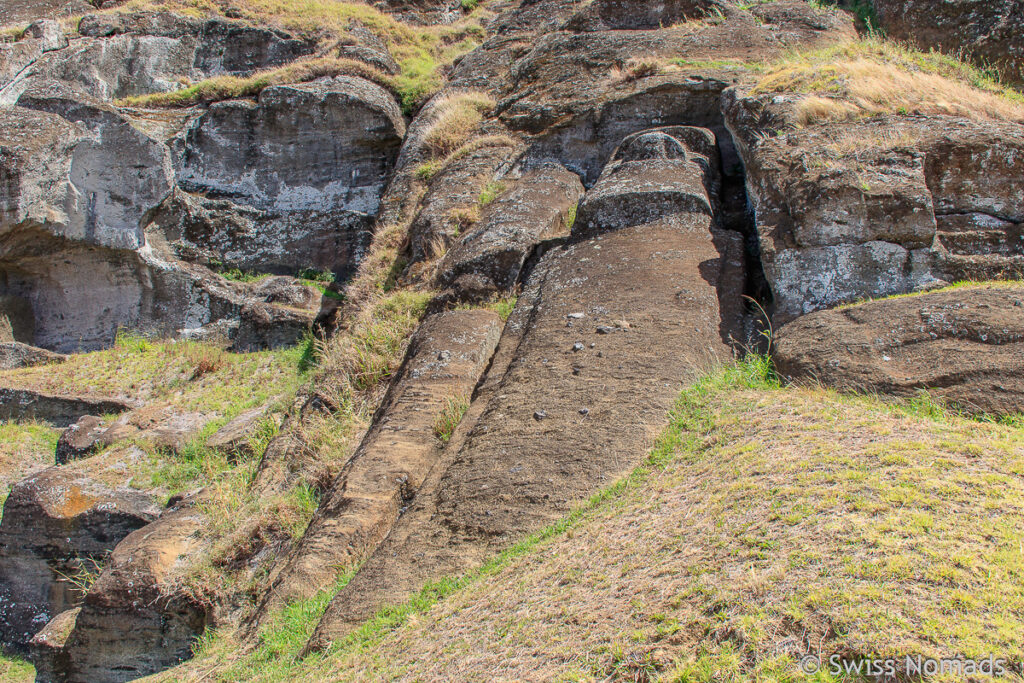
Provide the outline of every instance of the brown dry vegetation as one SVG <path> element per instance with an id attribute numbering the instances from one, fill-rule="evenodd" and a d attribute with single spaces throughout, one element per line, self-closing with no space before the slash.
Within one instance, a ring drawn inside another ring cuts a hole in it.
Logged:
<path id="1" fill-rule="evenodd" d="M 278 649 L 238 657 L 229 637 L 207 638 L 196 662 L 168 674 L 176 680 L 195 680 L 192 671 L 219 680 L 298 680 L 432 679 L 441 680 L 842 680 L 828 675 L 803 676 L 795 664 L 805 653 L 854 657 L 907 655 L 980 657 L 992 653 L 1019 664 L 1024 658 L 1024 561 L 1018 532 L 1024 525 L 1024 432 L 1020 427 L 967 421 L 925 398 L 900 405 L 813 388 L 780 388 L 748 364 L 718 372 L 685 392 L 648 463 L 557 525 L 519 544 L 471 576 L 443 580 L 404 605 L 385 610 L 331 652 L 293 661 L 326 599 L 293 605 L 269 635 Z"/>

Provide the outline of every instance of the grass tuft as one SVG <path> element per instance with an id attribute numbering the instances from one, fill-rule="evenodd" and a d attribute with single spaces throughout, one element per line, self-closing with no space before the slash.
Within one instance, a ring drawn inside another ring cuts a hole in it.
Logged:
<path id="1" fill-rule="evenodd" d="M 442 444 L 447 444 L 450 440 L 456 428 L 469 407 L 469 400 L 463 396 L 454 396 L 446 399 L 443 407 L 434 424 L 434 434 Z"/>

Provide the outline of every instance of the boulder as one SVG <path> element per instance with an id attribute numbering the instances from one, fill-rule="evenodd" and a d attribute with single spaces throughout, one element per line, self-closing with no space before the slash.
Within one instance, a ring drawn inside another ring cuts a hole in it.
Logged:
<path id="1" fill-rule="evenodd" d="M 319 210 L 344 211 L 376 215 L 384 186 L 406 130 L 402 114 L 393 97 L 382 87 L 360 78 L 341 76 L 305 84 L 271 87 L 262 91 L 257 102 L 233 101 L 216 103 L 186 131 L 177 159 L 179 182 L 183 189 L 212 196 L 230 198 L 233 202 L 266 210 L 291 211 Z"/>
<path id="2" fill-rule="evenodd" d="M 90 415 L 85 415 L 65 430 L 58 439 L 55 451 L 55 461 L 58 466 L 91 455 L 101 447 L 101 438 L 109 427 L 101 417 Z"/>
<path id="3" fill-rule="evenodd" d="M 438 286 L 454 288 L 458 300 L 481 300 L 498 293 L 508 292 L 516 285 L 525 262 L 539 241 L 568 235 L 570 216 L 585 192 L 578 176 L 557 164 L 545 164 L 526 173 L 487 207 L 479 225 L 462 236 L 440 261 L 435 279 Z"/>
<path id="4" fill-rule="evenodd" d="M 775 361 L 781 375 L 791 379 L 818 381 L 841 390 L 910 397 L 924 390 L 958 409 L 975 414 L 1008 415 L 1024 411 L 1024 287 L 991 285 L 950 290 L 869 302 L 810 314 L 780 327 L 775 338 Z"/>
<path id="5" fill-rule="evenodd" d="M 18 101 L 22 106 L 0 111 L 0 168 L 9 180 L 0 191 L 0 313 L 19 321 L 16 340 L 62 351 L 102 348 L 112 343 L 120 326 L 152 333 L 197 337 L 215 333 L 232 335 L 243 325 L 242 348 L 293 344 L 310 328 L 317 306 L 308 312 L 259 299 L 251 283 L 229 283 L 202 268 L 177 260 L 153 219 L 172 197 L 174 182 L 169 150 L 112 109 L 63 86 L 52 91 L 28 88 Z"/>
<path id="6" fill-rule="evenodd" d="M 67 578 L 82 570 L 91 571 L 91 562 L 99 562 L 128 534 L 154 520 L 159 512 L 152 497 L 131 488 L 112 488 L 88 477 L 62 468 L 50 468 L 15 485 L 6 500 L 0 525 L 0 643 L 19 652 L 25 652 L 30 639 L 55 615 L 76 605 L 82 598 L 80 587 Z"/>
<path id="7" fill-rule="evenodd" d="M 64 680 L 64 672 L 71 666 L 64 648 L 68 637 L 75 626 L 81 607 L 76 608 L 62 612 L 49 621 L 44 628 L 35 635 L 29 643 L 29 658 L 36 667 L 36 682 L 45 683 Z"/>
<path id="8" fill-rule="evenodd" d="M 283 414 L 273 409 L 275 404 L 270 403 L 245 412 L 237 416 L 215 432 L 206 442 L 207 447 L 224 453 L 233 460 L 245 459 L 254 456 L 253 441 L 263 424 L 269 421 L 277 427 L 281 426 Z"/>
<path id="9" fill-rule="evenodd" d="M 47 52 L 62 49 L 68 46 L 69 42 L 59 22 L 51 20 L 44 19 L 33 22 L 26 28 L 25 35 L 39 42 L 40 52 Z"/>
<path id="10" fill-rule="evenodd" d="M 171 508 L 156 521 L 128 535 L 111 553 L 99 577 L 88 592 L 69 632 L 46 647 L 34 649 L 38 669 L 57 672 L 56 680 L 112 683 L 133 680 L 159 671 L 190 657 L 192 646 L 207 624 L 207 610 L 174 581 L 176 570 L 196 547 L 202 518 L 189 507 Z M 64 629 L 70 624 L 70 617 L 65 620 Z"/>
<path id="11" fill-rule="evenodd" d="M 11 340 L 10 342 L 0 342 L 0 370 L 5 370 L 43 365 L 62 363 L 67 360 L 67 356 Z"/>

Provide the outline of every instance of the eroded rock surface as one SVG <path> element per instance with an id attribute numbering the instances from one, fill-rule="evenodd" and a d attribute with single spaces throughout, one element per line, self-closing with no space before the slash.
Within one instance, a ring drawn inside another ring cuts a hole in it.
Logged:
<path id="1" fill-rule="evenodd" d="M 60 396 L 28 389 L 0 387 L 0 420 L 38 420 L 47 422 L 57 427 L 66 427 L 76 422 L 85 415 L 121 413 L 131 409 L 132 405 L 120 399 L 84 396 Z"/>
<path id="2" fill-rule="evenodd" d="M 1024 159 L 1024 136 L 1016 123 L 982 122 L 946 117 L 878 117 L 871 122 L 815 125 L 796 129 L 792 122 L 791 97 L 745 96 L 742 90 L 730 90 L 723 95 L 723 107 L 747 171 L 747 186 L 760 240 L 761 262 L 775 297 L 775 316 L 781 323 L 818 309 L 865 298 L 904 293 L 960 280 L 1015 278 L 1024 274 L 1024 241 L 1020 236 L 1024 207 L 1024 188 L 1017 182 Z"/>
<path id="3" fill-rule="evenodd" d="M 87 476 L 60 468 L 50 468 L 15 485 L 5 503 L 0 530 L 0 644 L 24 654 L 31 638 L 53 617 L 81 601 L 81 591 L 69 578 L 84 570 L 90 571 L 128 534 L 156 519 L 159 510 L 148 495 L 126 487 L 114 489 Z"/>
<path id="4" fill-rule="evenodd" d="M 374 215 L 378 212 L 379 199 L 403 137 L 406 126 L 394 97 L 381 87 L 363 79 L 342 76 L 309 84 L 271 87 L 263 90 L 255 104 L 243 100 L 215 103 L 186 133 L 179 161 L 179 181 L 185 189 L 232 199 L 237 203 L 264 209 L 287 210 L 342 210 Z"/>
<path id="5" fill-rule="evenodd" d="M 661 425 L 682 381 L 702 368 L 731 356 L 730 337 L 743 316 L 737 286 L 743 281 L 740 237 L 715 230 L 708 187 L 708 145 L 692 148 L 689 138 L 713 139 L 707 131 L 668 129 L 646 133 L 658 142 L 650 156 L 667 167 L 652 167 L 645 178 L 643 159 L 652 147 L 643 133 L 625 142 L 593 190 L 594 197 L 603 197 L 621 174 L 631 175 L 665 211 L 658 221 L 617 225 L 577 223 L 571 243 L 547 253 L 533 271 L 504 334 L 486 384 L 473 402 L 483 407 L 464 443 L 436 472 L 387 540 L 330 606 L 311 644 L 321 648 L 374 612 L 384 601 L 401 598 L 426 581 L 463 572 L 493 551 L 561 516 L 572 504 L 633 466 Z M 629 183 L 619 191 L 641 193 Z"/>
<path id="6" fill-rule="evenodd" d="M 525 262 L 539 241 L 568 235 L 570 215 L 574 213 L 584 191 L 578 176 L 555 164 L 548 164 L 526 173 L 507 190 L 501 185 L 502 193 L 487 209 L 479 224 L 462 236 L 440 261 L 436 278 L 438 285 L 452 287 L 459 299 L 477 300 L 509 291 L 516 285 Z"/>
<path id="7" fill-rule="evenodd" d="M 192 552 L 197 542 L 195 536 L 201 525 L 201 517 L 187 506 L 167 511 L 156 521 L 127 536 L 110 555 L 99 577 L 90 589 L 68 632 L 46 648 L 35 648 L 34 654 L 44 658 L 39 669 L 57 672 L 55 679 L 73 683 L 86 682 L 111 683 L 134 680 L 176 664 L 190 656 L 194 640 L 207 626 L 206 608 L 169 581 L 178 563 Z"/>
<path id="8" fill-rule="evenodd" d="M 871 302 L 810 314 L 780 328 L 775 344 L 775 361 L 782 375 L 795 379 L 819 381 L 842 390 L 911 397 L 923 390 L 969 413 L 1010 414 L 1024 412 L 1024 289 L 1016 285 L 960 289 Z"/>
<path id="9" fill-rule="evenodd" d="M 18 342 L 0 342 L 0 370 L 4 370 L 60 363 L 65 361 L 67 357 L 63 354 L 59 354 Z"/>
<path id="10" fill-rule="evenodd" d="M 299 598 L 309 598 L 330 583 L 337 567 L 355 566 L 377 548 L 414 497 L 439 458 L 443 445 L 437 434 L 438 424 L 446 415 L 457 423 L 492 355 L 502 330 L 498 314 L 485 310 L 466 310 L 441 313 L 425 320 L 412 339 L 405 360 L 374 421 L 374 425 L 334 483 L 295 551 L 275 568 L 271 591 L 264 601 L 264 610 L 280 606 Z"/>

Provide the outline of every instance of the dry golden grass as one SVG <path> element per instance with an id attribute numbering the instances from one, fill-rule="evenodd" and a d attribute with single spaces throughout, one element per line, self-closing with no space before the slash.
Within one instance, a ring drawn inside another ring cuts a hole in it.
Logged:
<path id="1" fill-rule="evenodd" d="M 879 114 L 945 114 L 977 119 L 1024 121 L 1024 95 L 1000 84 L 986 73 L 948 56 L 922 52 L 894 43 L 877 39 L 867 39 L 819 50 L 793 53 L 776 62 L 759 66 L 756 70 L 762 74 L 754 93 L 799 93 L 807 96 L 798 104 L 798 122 L 804 124 L 827 120 L 843 120 Z"/>
<path id="2" fill-rule="evenodd" d="M 423 135 L 423 143 L 434 158 L 443 158 L 453 153 L 469 139 L 477 129 L 487 112 L 493 109 L 496 103 L 493 98 L 485 93 L 477 91 L 464 91 L 447 94 L 432 107 L 432 119 Z"/>
<path id="3" fill-rule="evenodd" d="M 635 58 L 627 61 L 623 67 L 614 67 L 609 74 L 610 80 L 614 83 L 626 83 L 657 75 L 676 68 L 672 63 L 667 60 L 652 58 Z"/>
<path id="4" fill-rule="evenodd" d="M 125 106 L 138 107 L 182 107 L 204 102 L 212 102 L 235 98 L 254 97 L 270 86 L 308 82 L 321 78 L 343 75 L 359 76 L 397 92 L 398 88 L 395 78 L 359 61 L 332 57 L 319 57 L 300 60 L 279 68 L 262 71 L 248 77 L 224 76 L 208 79 L 179 90 L 128 97 L 118 103 Z"/>

